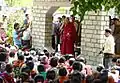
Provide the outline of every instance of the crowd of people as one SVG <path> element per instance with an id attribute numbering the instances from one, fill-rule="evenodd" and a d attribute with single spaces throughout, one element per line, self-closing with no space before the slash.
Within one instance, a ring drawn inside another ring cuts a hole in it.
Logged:
<path id="1" fill-rule="evenodd" d="M 82 57 L 79 54 L 78 56 L 74 58 L 70 56 L 67 55 L 63 56 L 61 54 L 57 53 L 49 53 L 46 48 L 44 50 L 32 48 L 29 50 L 25 51 L 19 50 L 15 52 L 14 49 L 12 49 L 8 52 L 6 49 L 2 48 L 0 50 L 0 83 L 119 83 L 120 67 L 120 59 L 116 58 L 113 58 L 112 61 L 113 66 L 109 69 L 107 69 L 102 65 L 101 64 L 97 65 L 95 69 L 92 68 L 92 66 L 88 65 L 86 59 Z"/>
<path id="2" fill-rule="evenodd" d="M 14 31 L 13 29 L 12 34 L 9 38 L 9 34 L 8 36 L 7 33 L 8 27 L 6 30 L 7 24 L 5 28 L 5 24 L 1 22 L 0 23 L 0 43 L 1 47 L 8 47 L 12 46 L 12 43 L 9 42 L 13 42 L 13 46 L 14 46 L 18 49 L 22 48 L 23 50 L 28 49 L 31 47 L 31 41 L 32 37 L 31 32 L 31 23 L 29 19 L 29 14 L 27 14 L 25 15 L 26 19 L 25 19 L 23 24 L 22 27 L 21 27 L 19 23 L 14 23 L 13 28 L 14 26 Z"/>
<path id="3" fill-rule="evenodd" d="M 56 52 L 60 51 L 62 55 L 71 54 L 75 55 L 74 54 L 74 47 L 76 43 L 77 39 L 77 23 L 75 22 L 75 18 L 72 14 L 71 17 L 67 17 L 63 15 L 61 19 L 61 17 L 58 17 L 58 21 L 54 23 L 53 23 L 52 38 L 52 44 L 53 50 L 54 48 Z M 58 46 L 59 45 L 61 46 Z"/>
<path id="4" fill-rule="evenodd" d="M 81 57 L 79 50 L 76 56 L 74 48 L 76 47 L 78 27 L 77 23 L 75 21 L 75 17 L 71 15 L 70 19 L 69 17 L 62 16 L 62 18 L 59 17 L 57 22 L 53 23 L 52 38 L 52 46 L 54 50 L 55 48 L 55 52 L 50 53 L 47 49 L 40 49 L 31 47 L 31 41 L 32 37 L 30 32 L 31 26 L 30 28 L 31 23 L 29 19 L 29 14 L 25 14 L 26 18 L 24 21 L 23 27 L 21 28 L 19 23 L 14 23 L 13 38 L 14 46 L 12 46 L 7 42 L 9 38 L 6 35 L 5 31 L 3 27 L 3 23 L 0 23 L 0 83 L 120 83 L 120 59 L 115 57 L 114 56 L 114 47 L 115 45 L 114 38 L 112 35 L 112 30 L 110 29 L 105 29 L 105 33 L 106 39 L 105 43 L 104 43 L 102 51 L 99 53 L 104 53 L 104 58 L 103 63 L 104 65 L 100 64 L 96 65 L 96 68 L 93 68 L 90 64 L 89 66 L 85 58 Z"/>

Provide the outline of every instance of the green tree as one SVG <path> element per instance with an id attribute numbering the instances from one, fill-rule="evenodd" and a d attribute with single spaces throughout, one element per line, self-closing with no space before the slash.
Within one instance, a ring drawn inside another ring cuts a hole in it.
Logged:
<path id="1" fill-rule="evenodd" d="M 73 13 L 73 15 L 77 15 L 81 17 L 80 18 L 81 22 L 84 18 L 85 13 L 89 11 L 92 11 L 97 12 L 102 10 L 103 8 L 105 12 L 106 11 L 109 11 L 111 7 L 112 8 L 115 8 L 117 14 L 120 14 L 120 1 L 118 0 L 72 0 L 71 3 L 72 5 L 71 10 Z"/>

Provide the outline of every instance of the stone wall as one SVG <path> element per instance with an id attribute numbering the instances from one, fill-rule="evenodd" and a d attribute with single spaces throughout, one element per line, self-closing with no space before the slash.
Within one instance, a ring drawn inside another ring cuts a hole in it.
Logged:
<path id="1" fill-rule="evenodd" d="M 59 7 L 51 7 L 47 6 L 49 7 L 45 6 L 34 6 L 33 9 L 33 19 L 34 17 L 32 25 L 33 26 L 32 29 L 32 33 L 33 39 L 32 44 L 33 42 L 33 47 L 38 47 L 38 48 L 42 46 L 50 46 L 51 44 L 51 34 L 52 30 L 51 32 L 52 28 L 52 13 L 50 13 L 53 11 L 57 11 L 55 10 Z M 51 11 L 51 12 L 49 12 L 47 11 Z"/>
<path id="2" fill-rule="evenodd" d="M 32 34 L 33 40 L 32 41 L 33 47 L 40 47 L 42 43 L 44 46 L 45 40 L 45 17 L 46 17 L 45 13 L 47 12 L 47 8 L 46 8 L 42 6 L 33 6 L 33 10 L 32 13 L 33 11 L 33 16 L 32 29 Z"/>
<path id="3" fill-rule="evenodd" d="M 52 24 L 52 16 L 55 11 L 60 7 L 69 6 L 70 4 L 69 0 L 34 0 L 33 5 L 32 11 L 33 13 L 32 31 L 32 43 L 33 47 L 39 48 L 44 47 L 51 47 L 51 40 Z"/>
<path id="4" fill-rule="evenodd" d="M 88 64 L 97 65 L 95 64 L 102 63 L 102 56 L 98 55 L 98 54 L 102 48 L 104 41 L 104 30 L 107 28 L 109 28 L 109 16 L 106 14 L 108 13 L 102 12 L 96 14 L 93 12 L 89 12 L 85 15 L 84 20 L 82 23 L 82 31 L 81 38 L 81 42 L 82 56 L 86 58 L 88 62 Z"/>

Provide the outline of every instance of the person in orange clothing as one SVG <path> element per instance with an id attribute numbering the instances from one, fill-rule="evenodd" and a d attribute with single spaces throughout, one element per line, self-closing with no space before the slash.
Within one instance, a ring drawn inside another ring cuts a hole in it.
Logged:
<path id="1" fill-rule="evenodd" d="M 68 80 L 67 71 L 65 67 L 61 67 L 59 70 L 59 78 L 58 76 L 57 80 L 54 81 L 57 83 L 64 83 L 64 81 Z"/>
<path id="2" fill-rule="evenodd" d="M 108 83 L 115 83 L 113 77 L 112 76 L 108 76 Z"/>

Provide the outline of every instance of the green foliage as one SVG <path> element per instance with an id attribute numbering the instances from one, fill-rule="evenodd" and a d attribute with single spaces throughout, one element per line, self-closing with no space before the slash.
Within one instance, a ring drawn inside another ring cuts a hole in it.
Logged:
<path id="1" fill-rule="evenodd" d="M 15 12 L 10 14 L 10 16 L 8 20 L 8 28 L 7 35 L 11 37 L 12 37 L 12 32 L 14 28 L 13 26 L 15 22 L 17 22 L 21 24 L 19 25 L 23 25 L 23 15 L 24 15 L 22 10 L 18 10 Z"/>
<path id="2" fill-rule="evenodd" d="M 5 2 L 9 5 L 7 6 L 14 7 L 12 6 L 19 7 L 32 7 L 32 4 L 33 0 L 5 0 Z"/>
<path id="3" fill-rule="evenodd" d="M 15 12 L 10 14 L 10 17 L 8 19 L 8 23 L 7 27 L 8 25 L 7 32 L 6 33 L 9 38 L 12 38 L 12 33 L 14 29 L 14 23 L 17 23 L 15 22 L 20 23 L 21 26 L 23 26 L 23 16 L 24 14 L 22 10 L 18 10 Z M 13 41 L 12 44 L 13 46 Z"/>
<path id="4" fill-rule="evenodd" d="M 12 24 L 8 24 L 8 29 L 6 33 L 9 38 L 12 38 L 13 26 Z M 13 45 L 13 41 L 11 40 L 9 40 L 9 43 L 12 45 Z M 10 42 L 11 42 L 12 43 L 10 43 Z"/>
<path id="5" fill-rule="evenodd" d="M 8 24 L 8 28 L 9 27 L 7 32 L 7 36 L 12 37 L 13 25 L 12 24 Z"/>
<path id="6" fill-rule="evenodd" d="M 91 11 L 97 12 L 102 10 L 104 7 L 104 11 L 108 11 L 111 9 L 109 8 L 114 8 L 115 6 L 116 10 L 116 11 L 119 15 L 120 13 L 120 0 L 72 0 L 71 2 L 72 6 L 70 10 L 73 12 L 73 15 L 79 15 L 81 19 L 80 20 L 82 21 L 84 16 L 86 12 Z"/>

